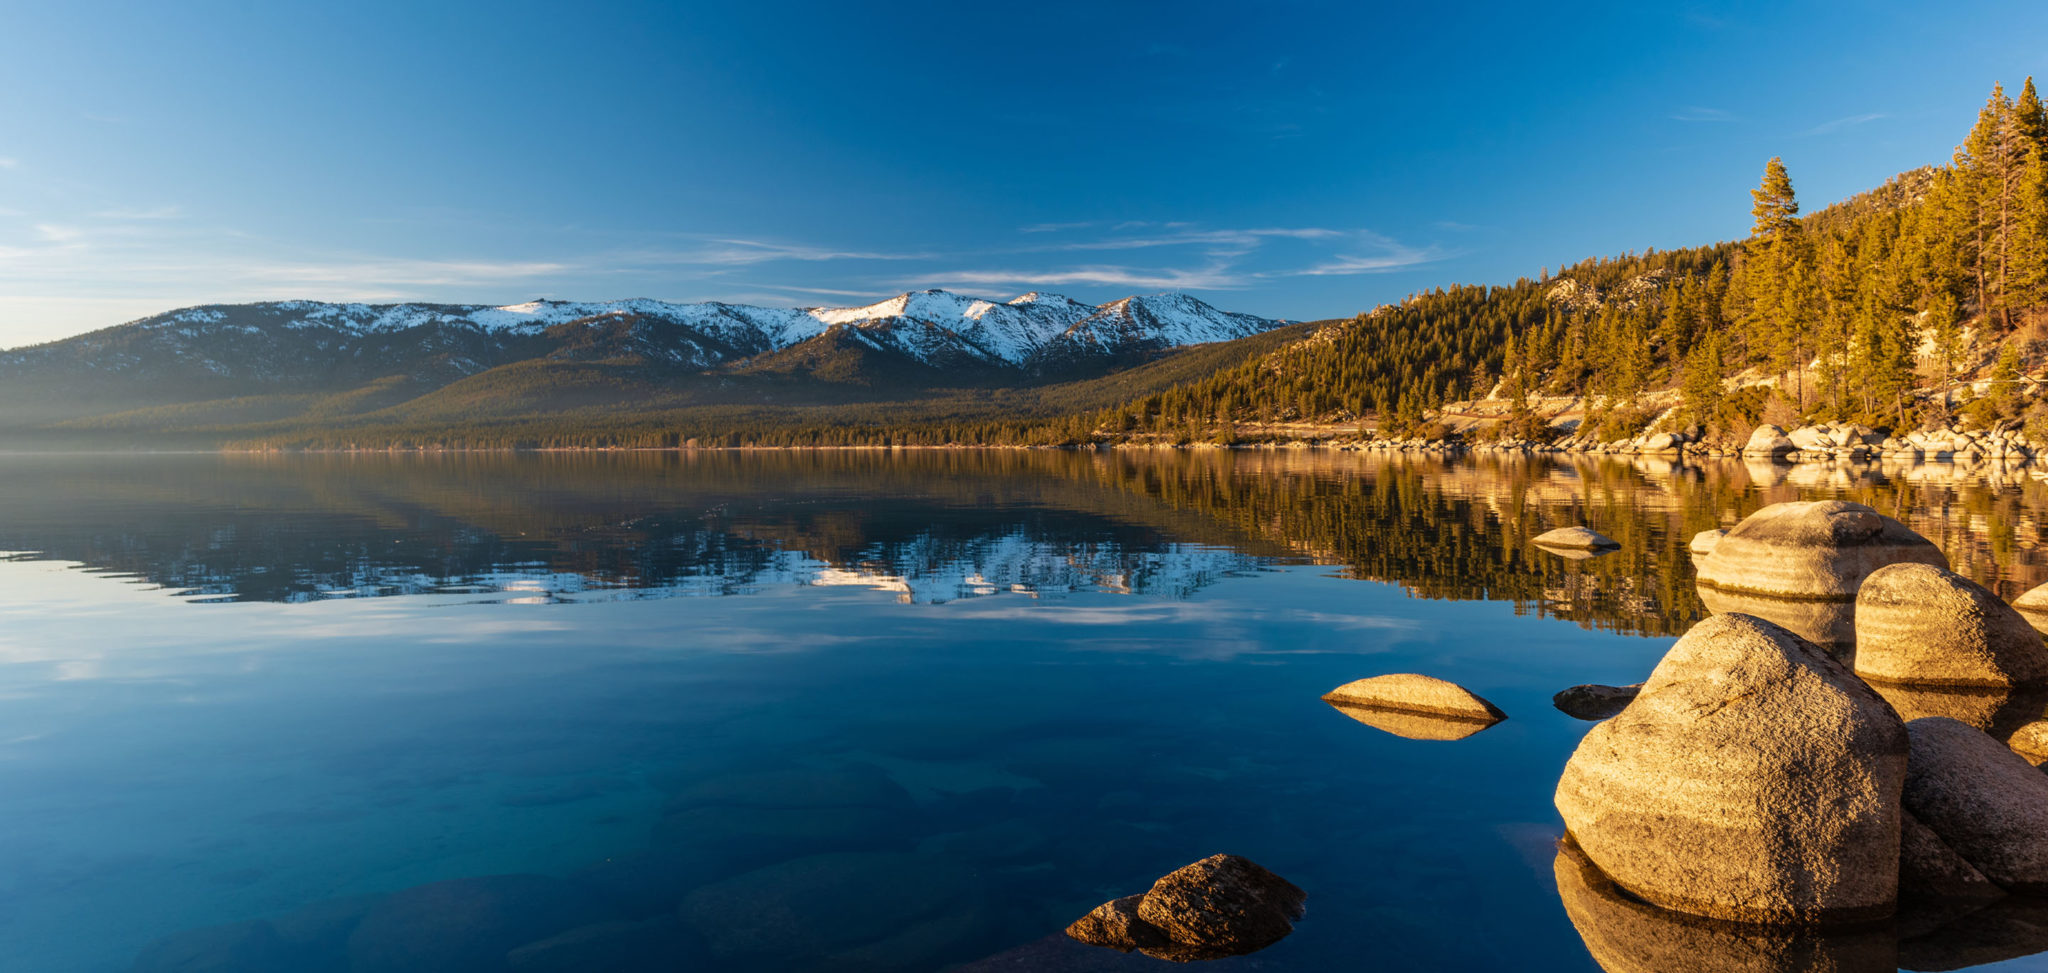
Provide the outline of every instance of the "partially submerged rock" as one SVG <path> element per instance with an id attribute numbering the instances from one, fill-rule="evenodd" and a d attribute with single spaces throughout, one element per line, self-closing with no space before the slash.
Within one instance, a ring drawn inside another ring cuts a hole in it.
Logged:
<path id="1" fill-rule="evenodd" d="M 2007 741 L 2009 747 L 2030 763 L 2039 766 L 2048 762 L 2048 720 L 2037 719 L 2019 726 L 2010 736 Z"/>
<path id="2" fill-rule="evenodd" d="M 1551 530 L 1532 539 L 1531 543 L 1540 547 L 1562 551 L 1604 552 L 1620 548 L 1619 543 L 1599 532 L 1583 526 L 1574 526 Z"/>
<path id="3" fill-rule="evenodd" d="M 1938 548 L 1899 522 L 1861 504 L 1832 500 L 1778 503 L 1761 509 L 1731 529 L 1699 564 L 1698 581 L 1702 586 L 1779 598 L 1830 600 L 1852 600 L 1868 575 L 1889 564 L 1911 562 L 1946 568 L 1948 563 Z"/>
<path id="4" fill-rule="evenodd" d="M 1138 906 L 1144 895 L 1137 894 L 1105 902 L 1066 928 L 1066 935 L 1079 942 L 1114 949 L 1124 952 L 1165 946 L 1171 941 L 1164 931 L 1139 917 Z"/>
<path id="5" fill-rule="evenodd" d="M 1999 688 L 2048 684 L 2048 643 L 2020 614 L 1977 583 L 1940 567 L 1922 563 L 1901 563 L 1884 566 L 1870 574 L 1856 597 L 1856 673 L 1864 679 L 1927 686 Z"/>
<path id="6" fill-rule="evenodd" d="M 1817 924 L 1882 918 L 1893 910 L 1899 874 L 1900 789 L 1905 780 L 1906 730 L 1886 702 L 1829 656 L 1775 625 L 1748 615 L 1719 615 L 1701 622 L 1674 645 L 1624 712 L 1592 728 L 1568 762 L 1556 791 L 1556 805 L 1583 852 L 1622 888 L 1656 906 L 1713 918 L 1752 922 Z"/>
<path id="7" fill-rule="evenodd" d="M 1692 554 L 1698 556 L 1704 556 L 1710 554 L 1724 536 L 1728 533 L 1728 529 L 1713 529 L 1696 533 L 1689 542 L 1689 549 Z"/>
<path id="8" fill-rule="evenodd" d="M 1248 954 L 1266 947 L 1292 933 L 1292 923 L 1303 916 L 1307 893 L 1272 872 L 1240 856 L 1217 854 L 1183 867 L 1157 880 L 1147 893 L 1106 902 L 1067 928 L 1069 938 L 1126 952 L 1134 949 L 1156 958 L 1184 962 Z"/>
<path id="9" fill-rule="evenodd" d="M 2012 602 L 2012 607 L 2036 629 L 2048 634 L 2048 583 L 2031 589 L 2020 596 Z"/>
<path id="10" fill-rule="evenodd" d="M 2007 747 L 1977 729 L 1947 718 L 1927 717 L 1907 723 L 1912 753 L 1902 796 L 1907 809 L 1984 876 L 2006 890 L 2037 895 L 2048 893 L 2048 777 Z"/>
<path id="11" fill-rule="evenodd" d="M 1418 674 L 1390 674 L 1353 681 L 1330 691 L 1322 697 L 1327 703 L 1395 710 L 1489 723 L 1505 718 L 1505 714 L 1491 703 L 1457 684 Z"/>
<path id="12" fill-rule="evenodd" d="M 1291 933 L 1292 922 L 1303 917 L 1307 893 L 1272 872 L 1241 856 L 1217 854 L 1183 867 L 1159 879 L 1138 903 L 1138 916 L 1165 932 L 1170 940 L 1181 945 L 1225 949 L 1248 952 L 1265 947 Z"/>
<path id="13" fill-rule="evenodd" d="M 1591 721 L 1608 719 L 1620 712 L 1636 698 L 1642 688 L 1642 683 L 1626 686 L 1612 686 L 1596 684 L 1585 684 L 1567 688 L 1554 695 L 1553 704 L 1559 710 L 1575 718 Z"/>

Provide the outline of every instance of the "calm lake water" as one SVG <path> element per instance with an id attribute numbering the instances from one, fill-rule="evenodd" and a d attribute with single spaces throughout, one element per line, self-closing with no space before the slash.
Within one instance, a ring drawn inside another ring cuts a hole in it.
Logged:
<path id="1" fill-rule="evenodd" d="M 1775 500 L 1841 495 L 1904 519 L 2007 598 L 2048 579 L 2048 483 L 1929 467 L 1856 470 L 1585 459 L 1443 459 L 1315 451 L 1154 453 L 1037 451 L 386 456 L 0 456 L 0 645 L 0 971 L 111 971 L 832 970 L 1168 970 L 1162 962 L 1065 943 L 1058 931 L 1095 905 L 1217 851 L 1249 856 L 1308 890 L 1308 915 L 1286 941 L 1212 969 L 1600 970 L 1586 942 L 1657 936 L 1637 919 L 1574 907 L 1555 870 L 1555 777 L 1588 725 L 1553 710 L 1550 695 L 1573 683 L 1635 683 L 1703 612 L 1684 542 Z M 1409 740 L 1352 721 L 1317 697 L 1354 678 L 1411 670 L 1454 680 L 1495 701 L 1511 718 L 1457 742 Z M 1960 946 L 1918 925 L 1885 938 L 1877 967 L 2048 969 L 2048 923 L 1981 923 Z M 1576 562 L 1529 548 L 1535 533 L 1582 522 L 1621 540 L 1620 553 Z M 1807 970 L 1736 937 L 1684 969 Z"/>

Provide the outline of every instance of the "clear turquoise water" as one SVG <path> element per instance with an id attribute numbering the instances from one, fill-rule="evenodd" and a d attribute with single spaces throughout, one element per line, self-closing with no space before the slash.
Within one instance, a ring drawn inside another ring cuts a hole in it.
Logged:
<path id="1" fill-rule="evenodd" d="M 1673 493 L 1640 468 L 1610 474 L 1670 500 L 1591 489 L 1605 474 L 1529 469 L 1388 468 L 1364 459 L 1145 461 L 1108 473 L 1092 459 L 755 458 L 702 465 L 632 458 L 246 460 L 214 457 L 5 458 L 0 576 L 0 971 L 295 970 L 512 969 L 507 948 L 581 927 L 615 938 L 601 970 L 680 969 L 1164 969 L 1159 962 L 1046 940 L 1088 908 L 1216 851 L 1247 855 L 1309 891 L 1309 914 L 1286 941 L 1217 969 L 1599 970 L 1559 897 L 1551 787 L 1586 725 L 1552 709 L 1549 696 L 1569 684 L 1638 682 L 1672 640 L 1635 616 L 1684 617 L 1662 574 L 1710 495 L 1739 508 L 1776 498 L 1770 483 Z M 1409 670 L 1457 681 L 1497 703 L 1511 719 L 1456 743 L 1407 740 L 1355 723 L 1317 698 L 1347 680 Z M 1556 523 L 1626 517 L 1645 525 L 1604 568 L 1526 556 L 1517 539 Z M 1983 562 L 2010 585 L 2032 581 L 2032 549 L 1977 533 L 1957 548 L 2019 551 Z M 1496 561 L 1472 580 L 1397 551 L 1460 546 Z M 2030 496 L 1969 487 L 1933 504 L 2026 512 Z M 1537 599 L 1509 600 L 1494 572 L 1546 571 Z M 1389 500 L 1382 518 L 1326 518 L 1363 498 Z M 1617 577 L 1633 578 L 1635 601 L 1609 598 Z"/>

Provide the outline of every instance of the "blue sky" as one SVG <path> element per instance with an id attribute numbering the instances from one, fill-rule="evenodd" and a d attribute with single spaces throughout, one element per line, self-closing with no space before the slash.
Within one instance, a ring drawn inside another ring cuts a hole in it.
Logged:
<path id="1" fill-rule="evenodd" d="M 0 3 L 0 347 L 45 340 L 192 303 L 292 298 L 510 303 L 538 297 L 712 299 L 783 305 L 849 304 L 931 285 L 999 298 L 1045 289 L 1092 301 L 1181 289 L 1229 309 L 1300 319 L 1346 315 L 1443 283 L 1509 281 L 1588 256 L 1740 237 L 1763 161 L 1782 154 L 1809 209 L 1949 155 L 1993 83 L 2048 71 L 2048 3 L 1398 4 L 1352 3 L 722 3 Z"/>

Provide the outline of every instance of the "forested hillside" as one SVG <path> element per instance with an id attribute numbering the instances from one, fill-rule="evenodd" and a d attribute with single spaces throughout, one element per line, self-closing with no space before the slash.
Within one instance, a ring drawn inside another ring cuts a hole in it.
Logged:
<path id="1" fill-rule="evenodd" d="M 1651 426 L 1738 441 L 1759 423 L 1848 421 L 1891 430 L 1959 423 L 1983 428 L 2024 423 L 2048 442 L 2048 406 L 2035 401 L 2036 374 L 2048 361 L 2048 114 L 2030 78 L 2014 98 L 1996 86 L 1947 165 L 1913 170 L 1859 195 L 1804 215 L 1787 166 L 1771 158 L 1750 201 L 1751 235 L 1742 241 L 1590 259 L 1508 284 L 1444 286 L 1350 318 L 1251 333 L 1277 323 L 1222 313 L 1183 296 L 1136 298 L 1097 308 L 1035 294 L 1001 306 L 925 291 L 869 308 L 826 313 L 825 330 L 803 341 L 723 339 L 740 309 L 716 305 L 572 319 L 581 309 L 547 307 L 565 321 L 498 334 L 469 320 L 531 309 L 427 308 L 389 327 L 354 326 L 408 366 L 394 374 L 373 354 L 331 389 L 303 378 L 198 396 L 188 373 L 222 382 L 285 358 L 311 369 L 325 331 L 298 321 L 275 331 L 297 358 L 246 338 L 248 310 L 200 308 L 14 355 L 10 421 L 43 407 L 73 410 L 6 431 L 8 442 L 299 448 L 491 448 L 888 445 L 1050 445 L 1128 441 L 1181 443 L 1349 434 L 1368 427 L 1398 437 L 1446 435 L 1454 413 L 1464 436 L 1548 439 L 1568 420 L 1601 442 L 1629 437 Z M 1088 320 L 1060 334 L 1097 352 L 1091 372 L 1058 355 L 1014 353 L 1008 369 L 944 367 L 932 344 L 1010 347 L 987 320 L 1071 312 Z M 112 408 L 106 377 L 156 374 L 188 394 Z M 102 407 L 86 416 L 67 403 L 83 389 Z M 61 350 L 72 371 L 30 367 Z M 158 368 L 167 341 L 183 371 Z M 944 314 L 913 315 L 915 303 L 943 305 Z M 209 328 L 236 332 L 211 345 Z"/>
<path id="2" fill-rule="evenodd" d="M 2042 365 L 2048 304 L 2048 115 L 2030 78 L 2015 99 L 1996 87 L 1948 166 L 1907 172 L 1874 190 L 1802 217 L 1789 172 L 1772 158 L 1752 198 L 1753 235 L 1739 243 L 1591 260 L 1505 287 L 1446 287 L 1361 315 L 1263 359 L 1129 404 L 1102 416 L 1104 431 L 1187 436 L 1242 422 L 1375 420 L 1395 435 L 1427 433 L 1426 412 L 1450 401 L 1494 395 L 1511 403 L 1503 433 L 1534 439 L 1545 429 L 1532 404 L 1541 396 L 1573 396 L 1583 401 L 1587 423 L 1609 440 L 1640 431 L 1659 411 L 1637 405 L 1644 392 L 1677 390 L 1682 404 L 1673 420 L 1701 426 L 1708 435 L 1742 432 L 1773 410 L 1803 421 L 1850 420 L 1893 429 L 1960 417 L 1982 426 L 2024 418 L 2029 408 L 2022 378 Z"/>

